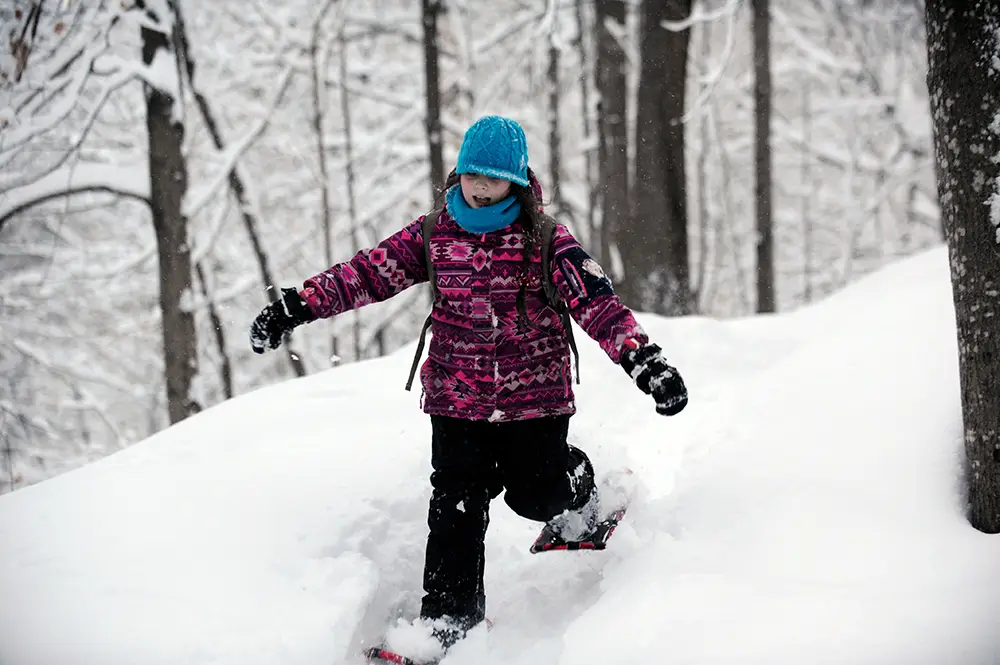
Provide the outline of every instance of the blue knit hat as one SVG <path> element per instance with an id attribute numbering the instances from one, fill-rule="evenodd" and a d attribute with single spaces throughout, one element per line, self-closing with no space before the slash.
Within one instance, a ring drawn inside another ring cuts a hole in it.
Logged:
<path id="1" fill-rule="evenodd" d="M 526 136 L 520 125 L 512 119 L 494 115 L 480 117 L 466 132 L 457 159 L 456 174 L 475 173 L 508 180 L 522 186 L 529 186 L 527 171 L 528 157 Z"/>

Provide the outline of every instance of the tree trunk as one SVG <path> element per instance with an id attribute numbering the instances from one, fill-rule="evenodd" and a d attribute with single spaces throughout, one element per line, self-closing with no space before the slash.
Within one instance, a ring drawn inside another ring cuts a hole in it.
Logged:
<path id="1" fill-rule="evenodd" d="M 968 463 L 969 519 L 973 527 L 988 533 L 1000 533 L 1000 243 L 1000 197 L 997 190 L 1000 185 L 1000 141 L 997 111 L 1000 107 L 1000 66 L 994 65 L 1000 36 L 1000 6 L 995 2 L 964 0 L 926 0 L 928 79 L 937 171 L 938 193 L 949 253 L 957 329 L 965 447 Z"/>
<path id="2" fill-rule="evenodd" d="M 605 263 L 605 269 L 611 270 L 610 249 L 617 225 L 627 221 L 629 213 L 628 163 L 627 66 L 625 52 L 607 25 L 612 22 L 624 32 L 626 20 L 626 3 L 622 0 L 597 0 L 594 25 L 596 49 L 595 80 L 598 97 L 597 119 L 599 168 L 597 189 L 601 202 L 601 227 L 598 260 Z"/>
<path id="3" fill-rule="evenodd" d="M 555 40 L 555 21 L 549 39 L 547 80 L 549 89 L 548 102 L 549 146 L 550 184 L 551 202 L 557 211 L 561 206 L 561 148 L 559 118 L 559 72 L 560 52 Z"/>
<path id="4" fill-rule="evenodd" d="M 577 33 L 574 43 L 577 49 L 581 65 L 580 89 L 581 115 L 583 123 L 583 142 L 587 147 L 584 158 L 585 188 L 587 199 L 586 225 L 587 229 L 587 244 L 591 251 L 597 251 L 600 245 L 597 239 L 596 226 L 596 218 L 595 153 L 592 146 L 593 128 L 593 111 L 591 105 L 591 95 L 592 59 L 587 39 L 587 16 L 583 0 L 575 0 L 575 15 L 577 26 Z M 598 256 L 598 262 L 603 259 Z"/>
<path id="5" fill-rule="evenodd" d="M 351 242 L 353 253 L 361 250 L 358 228 L 356 190 L 356 173 L 353 158 L 353 137 L 350 100 L 348 87 L 347 42 L 344 31 L 345 27 L 342 22 L 338 36 L 340 76 L 340 99 L 342 118 L 344 125 L 344 136 L 346 183 Z M 360 311 L 356 309 L 352 315 L 352 340 L 355 361 L 362 359 L 361 338 L 362 319 Z"/>
<path id="6" fill-rule="evenodd" d="M 700 144 L 696 164 L 697 212 L 699 228 L 699 248 L 696 275 L 692 284 L 692 295 L 700 312 L 708 308 L 708 300 L 704 295 L 709 292 L 707 287 L 710 270 L 710 237 L 712 233 L 708 198 L 709 178 L 709 171 L 708 167 L 710 138 L 709 124 L 711 119 L 708 112 L 701 114 L 699 121 Z M 709 73 L 711 62 L 712 22 L 704 22 L 699 28 L 699 60 L 697 64 L 702 78 L 706 77 Z"/>
<path id="7" fill-rule="evenodd" d="M 774 249 L 771 192 L 771 160 L 770 137 L 771 105 L 771 82 L 769 26 L 769 0 L 753 0 L 753 31 L 755 74 L 754 96 L 755 100 L 755 158 L 757 237 L 757 313 L 772 313 L 776 311 Z"/>
<path id="8" fill-rule="evenodd" d="M 333 251 L 332 234 L 333 218 L 330 192 L 331 180 L 325 140 L 323 98 L 326 87 L 326 70 L 320 66 L 321 50 L 321 38 L 325 34 L 322 28 L 323 13 L 321 12 L 313 27 L 310 49 L 310 64 L 312 79 L 312 112 L 313 130 L 317 148 L 317 156 L 320 173 L 321 217 L 324 262 L 328 266 L 333 265 Z"/>
<path id="9" fill-rule="evenodd" d="M 426 111 L 425 120 L 429 151 L 431 195 L 431 202 L 436 200 L 445 179 L 445 173 L 442 144 L 441 103 L 438 39 L 438 15 L 442 12 L 441 0 L 422 0 L 422 12 L 425 79 Z"/>
<path id="10" fill-rule="evenodd" d="M 811 303 L 813 298 L 813 243 L 814 245 L 811 205 L 815 190 L 813 186 L 811 170 L 811 155 L 812 123 L 810 94 L 811 90 L 811 80 L 807 79 L 801 83 L 802 95 L 802 115 L 803 129 L 801 180 L 801 213 L 803 229 L 803 243 L 804 299 L 805 303 Z"/>
<path id="11" fill-rule="evenodd" d="M 231 399 L 234 395 L 232 363 L 227 348 L 224 324 L 217 307 L 213 300 L 206 273 L 202 264 L 198 261 L 195 266 L 196 273 L 205 299 L 208 304 L 209 319 L 214 333 L 217 350 L 219 354 L 219 365 L 220 379 L 225 399 Z"/>
<path id="12" fill-rule="evenodd" d="M 185 130 L 180 62 L 176 50 L 181 42 L 183 27 L 175 0 L 168 0 L 167 5 L 174 16 L 153 18 L 173 28 L 169 35 L 146 27 L 141 28 L 143 62 L 148 65 L 160 57 L 170 64 L 161 71 L 172 73 L 169 79 L 172 89 L 162 89 L 144 84 L 149 146 L 150 205 L 158 249 L 166 392 L 170 422 L 175 423 L 198 411 L 199 407 L 191 395 L 192 383 L 197 371 L 197 344 L 194 315 L 190 308 L 192 297 L 192 269 L 187 219 L 182 212 L 183 200 L 187 189 L 188 177 L 183 148 Z"/>
<path id="13" fill-rule="evenodd" d="M 633 212 L 614 236 L 626 270 L 620 291 L 624 302 L 637 309 L 668 315 L 688 314 L 693 310 L 688 252 L 687 212 L 684 149 L 684 126 L 681 122 L 685 106 L 686 70 L 690 29 L 677 32 L 663 29 L 663 21 L 679 21 L 689 17 L 693 0 L 648 0 L 644 3 L 640 45 L 641 67 L 637 105 L 637 126 Z"/>
<path id="14" fill-rule="evenodd" d="M 328 1 L 321 9 L 313 25 L 310 47 L 310 59 L 312 79 L 313 130 L 317 148 L 317 157 L 320 173 L 321 217 L 324 263 L 328 266 L 333 266 L 333 244 L 332 235 L 334 222 L 330 189 L 331 179 L 324 124 L 324 99 L 326 91 L 326 66 L 321 67 L 321 40 L 325 35 L 323 28 L 323 19 L 333 3 Z M 330 357 L 335 357 L 338 344 L 335 333 L 331 336 Z M 268 291 L 274 298 L 279 295 L 276 289 L 272 289 Z M 346 81 L 341 81 L 342 88 L 346 88 Z M 292 358 L 298 358 L 297 354 L 292 354 Z"/>

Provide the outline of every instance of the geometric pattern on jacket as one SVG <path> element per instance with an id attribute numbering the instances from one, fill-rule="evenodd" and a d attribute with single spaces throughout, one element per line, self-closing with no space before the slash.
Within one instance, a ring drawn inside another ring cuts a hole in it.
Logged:
<path id="1" fill-rule="evenodd" d="M 522 325 L 515 305 L 521 281 L 524 233 L 521 218 L 502 230 L 476 235 L 461 228 L 444 209 L 434 227 L 430 245 L 435 269 L 438 295 L 432 309 L 431 339 L 427 358 L 421 368 L 422 406 L 425 413 L 475 420 L 508 421 L 575 413 L 569 345 L 558 313 L 547 304 L 542 290 L 541 251 L 536 245 L 527 277 L 526 310 L 530 325 Z M 420 217 L 390 237 L 304 282 L 303 295 L 316 317 L 325 318 L 389 298 L 414 285 L 427 281 Z M 554 284 L 575 323 L 600 345 L 613 362 L 619 362 L 626 339 L 647 343 L 646 333 L 613 291 L 608 277 L 561 223 L 554 232 L 551 273 Z"/>

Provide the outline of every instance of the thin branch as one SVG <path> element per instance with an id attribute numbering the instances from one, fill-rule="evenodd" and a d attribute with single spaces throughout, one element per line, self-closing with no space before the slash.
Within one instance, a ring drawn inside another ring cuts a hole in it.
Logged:
<path id="1" fill-rule="evenodd" d="M 242 157 L 264 133 L 271 122 L 272 118 L 288 89 L 293 77 L 291 68 L 286 68 L 280 75 L 276 91 L 264 115 L 259 119 L 254 127 L 249 130 L 245 136 L 233 144 L 223 155 L 223 164 L 202 190 L 189 198 L 192 202 L 184 212 L 187 216 L 192 217 L 198 214 L 205 205 L 217 197 L 219 188 L 228 180 Z"/>
<path id="2" fill-rule="evenodd" d="M 138 176 L 145 175 L 134 166 L 115 166 L 94 163 L 55 171 L 32 183 L 0 195 L 0 231 L 12 217 L 31 208 L 49 201 L 76 194 L 92 192 L 108 193 L 149 203 L 148 182 Z"/>

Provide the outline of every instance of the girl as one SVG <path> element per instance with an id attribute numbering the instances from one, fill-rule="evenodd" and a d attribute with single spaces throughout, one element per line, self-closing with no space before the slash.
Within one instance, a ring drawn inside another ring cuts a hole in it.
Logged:
<path id="1" fill-rule="evenodd" d="M 557 311 L 544 299 L 538 229 L 541 220 L 540 187 L 528 165 L 526 137 L 518 122 L 498 116 L 483 116 L 464 135 L 456 166 L 445 184 L 443 205 L 429 240 L 438 293 L 431 314 L 432 341 L 421 373 L 423 410 L 432 418 L 432 473 L 421 614 L 445 650 L 485 617 L 484 542 L 490 501 L 506 489 L 505 502 L 521 517 L 550 523 L 565 540 L 579 540 L 597 525 L 599 504 L 592 465 L 585 453 L 567 443 L 568 422 L 575 409 L 567 332 Z M 685 384 L 613 291 L 611 281 L 563 225 L 557 225 L 549 254 L 551 279 L 574 321 L 655 400 L 657 413 L 673 416 L 687 404 Z M 420 218 L 374 247 L 305 281 L 303 290 L 282 289 L 282 299 L 266 307 L 251 325 L 250 338 L 254 352 L 278 348 L 283 336 L 297 326 L 389 298 L 428 278 Z"/>

